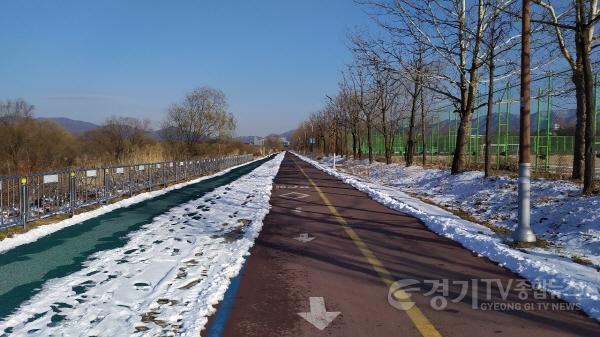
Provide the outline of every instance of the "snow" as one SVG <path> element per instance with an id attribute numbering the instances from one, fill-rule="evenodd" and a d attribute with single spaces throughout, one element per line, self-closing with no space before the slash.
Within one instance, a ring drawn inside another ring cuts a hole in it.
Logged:
<path id="1" fill-rule="evenodd" d="M 587 197 L 582 196 L 577 185 L 562 181 L 532 180 L 533 208 L 531 218 L 534 231 L 553 244 L 548 248 L 514 249 L 505 244 L 506 234 L 496 233 L 488 227 L 465 220 L 442 208 L 430 204 L 431 201 L 448 209 L 461 210 L 470 214 L 478 221 L 512 229 L 516 224 L 516 178 L 502 177 L 484 178 L 482 172 L 468 172 L 452 176 L 448 170 L 426 169 L 419 167 L 406 168 L 396 164 L 387 165 L 379 163 L 369 164 L 365 161 L 336 159 L 338 170 L 330 169 L 332 158 L 326 158 L 320 163 L 306 157 L 298 155 L 304 160 L 364 192 L 378 202 L 390 208 L 416 217 L 435 233 L 450 238 L 468 249 L 494 261 L 567 301 L 579 304 L 590 317 L 600 320 L 600 273 L 596 268 L 572 262 L 571 255 L 583 256 L 593 262 L 596 266 L 600 264 L 600 196 Z M 426 197 L 429 202 L 425 202 L 414 196 Z"/>
<path id="2" fill-rule="evenodd" d="M 123 247 L 97 253 L 89 259 L 81 270 L 65 277 L 48 281 L 39 293 L 25 303 L 15 312 L 0 323 L 0 330 L 16 335 L 47 336 L 158 336 L 198 336 L 217 303 L 222 299 L 232 277 L 238 274 L 270 208 L 269 201 L 273 181 L 284 155 L 279 154 L 250 173 L 199 198 L 173 208 L 129 235 L 129 242 Z"/>
<path id="3" fill-rule="evenodd" d="M 18 234 L 0 241 L 0 253 L 7 251 L 21 245 L 33 242 L 43 237 L 65 228 L 71 226 L 89 219 L 94 218 L 120 208 L 127 207 L 158 196 L 163 195 L 171 191 L 179 189 L 189 185 L 195 184 L 204 180 L 223 175 L 238 167 L 249 164 L 251 162 L 231 167 L 213 174 L 170 186 L 156 191 L 146 192 L 124 199 L 114 203 L 102 206 L 94 210 L 76 215 L 68 219 L 45 225 L 40 226 L 23 233 Z M 252 162 L 264 159 L 264 157 L 255 160 Z"/>

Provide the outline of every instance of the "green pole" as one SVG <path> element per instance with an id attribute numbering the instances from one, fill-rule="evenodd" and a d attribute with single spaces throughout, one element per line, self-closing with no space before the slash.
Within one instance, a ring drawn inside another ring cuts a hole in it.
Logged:
<path id="1" fill-rule="evenodd" d="M 539 142 L 540 138 L 540 134 L 541 114 L 541 104 L 540 100 L 541 94 L 541 88 L 538 88 L 538 95 L 536 100 L 537 102 L 537 123 L 536 138 L 534 143 L 535 145 L 535 156 L 536 154 L 535 163 L 535 170 L 538 171 L 539 148 L 540 146 Z"/>
<path id="2" fill-rule="evenodd" d="M 440 134 L 439 130 L 440 124 L 440 110 L 437 110 L 436 112 L 437 118 L 436 116 L 435 127 L 436 133 L 435 137 L 436 145 L 436 149 L 435 156 L 437 162 L 439 160 L 440 144 Z"/>
<path id="3" fill-rule="evenodd" d="M 597 124 L 597 100 L 598 80 L 598 75 L 596 72 L 594 79 L 594 85 L 593 104 L 594 108 L 593 119 L 593 127 L 594 147 L 595 145 L 596 130 Z"/>
<path id="4" fill-rule="evenodd" d="M 432 113 L 431 117 L 430 128 L 429 142 L 430 146 L 429 152 L 431 153 L 432 159 L 433 157 L 433 136 L 434 132 L 433 128 L 434 122 L 434 116 Z"/>
<path id="5" fill-rule="evenodd" d="M 505 141 L 504 147 L 505 149 L 505 166 L 508 167 L 509 161 L 509 145 L 510 113 L 510 108 L 511 100 L 510 102 L 511 97 L 510 92 L 511 88 L 509 84 L 507 82 L 507 93 L 506 112 Z"/>
<path id="6" fill-rule="evenodd" d="M 449 109 L 448 116 L 448 136 L 447 147 L 446 152 L 448 156 L 450 151 L 451 131 L 452 124 L 451 117 L 451 112 Z"/>
<path id="7" fill-rule="evenodd" d="M 544 161 L 545 172 L 548 173 L 549 171 L 550 137 L 551 133 L 550 130 L 552 113 L 551 110 L 551 102 L 552 96 L 551 98 L 552 86 L 552 72 L 549 72 L 548 82 L 547 105 L 547 117 L 546 140 L 545 163 Z"/>
<path id="8" fill-rule="evenodd" d="M 452 152 L 453 154 L 456 149 L 457 143 L 457 137 L 458 119 L 458 114 L 456 113 L 453 114 L 454 117 L 453 122 L 454 120 L 453 137 L 453 145 Z M 450 160 L 450 157 L 449 158 Z M 451 163 L 451 160 L 450 161 Z"/>
<path id="9" fill-rule="evenodd" d="M 500 149 L 501 129 L 501 125 L 502 125 L 501 121 L 502 119 L 501 115 L 502 111 L 502 104 L 501 99 L 498 103 L 498 115 L 497 113 L 498 118 L 498 122 L 496 139 L 497 157 L 497 170 L 501 169 L 500 168 Z"/>
<path id="10" fill-rule="evenodd" d="M 477 117 L 477 125 L 476 144 L 476 164 L 479 165 L 480 155 L 480 108 L 479 106 L 481 102 L 481 95 L 478 95 L 478 100 Z"/>

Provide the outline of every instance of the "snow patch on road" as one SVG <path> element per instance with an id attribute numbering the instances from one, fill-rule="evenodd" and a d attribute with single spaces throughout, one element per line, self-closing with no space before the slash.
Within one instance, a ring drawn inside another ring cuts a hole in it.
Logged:
<path id="1" fill-rule="evenodd" d="M 230 283 L 230 279 L 238 274 L 270 208 L 269 202 L 273 180 L 283 159 L 282 153 L 250 173 L 199 198 L 173 208 L 129 235 L 129 242 L 123 247 L 97 253 L 86 262 L 81 270 L 63 278 L 48 281 L 40 292 L 0 323 L 0 335 L 61 336 L 198 336 L 217 303 L 222 299 Z"/>
<path id="2" fill-rule="evenodd" d="M 193 184 L 225 174 L 236 168 L 250 164 L 248 163 L 234 166 L 211 175 L 205 176 L 185 182 L 176 184 L 159 190 L 149 192 L 145 192 L 111 204 L 101 206 L 94 210 L 76 215 L 70 218 L 58 222 L 37 227 L 24 233 L 18 234 L 0 241 L 0 253 L 10 250 L 18 246 L 36 241 L 41 238 L 65 228 L 99 216 L 120 208 L 127 207 L 141 202 Z M 252 162 L 264 159 L 264 157 L 252 161 Z"/>
<path id="3" fill-rule="evenodd" d="M 553 252 L 541 249 L 524 251 L 511 248 L 503 243 L 503 237 L 493 232 L 489 228 L 463 219 L 439 207 L 429 204 L 400 191 L 400 189 L 427 189 L 434 193 L 437 201 L 443 201 L 445 197 L 451 200 L 457 200 L 486 189 L 481 182 L 482 175 L 478 172 L 470 172 L 444 179 L 445 173 L 435 172 L 440 170 L 424 170 L 420 168 L 410 168 L 405 170 L 404 175 L 396 171 L 385 173 L 381 170 L 376 174 L 377 167 L 371 169 L 370 180 L 334 170 L 311 159 L 297 154 L 302 159 L 323 171 L 340 179 L 367 194 L 376 201 L 390 208 L 416 217 L 435 233 L 450 238 L 472 251 L 485 256 L 536 284 L 540 285 L 547 291 L 569 302 L 577 303 L 590 317 L 600 320 L 600 274 L 596 269 L 573 262 L 570 258 L 563 257 Z M 597 207 L 588 205 L 581 216 L 588 218 L 590 223 L 599 228 Z M 555 188 L 562 194 L 574 193 L 573 184 L 548 182 L 548 189 Z M 503 198 L 504 206 L 512 210 L 513 202 L 500 190 L 487 198 Z M 515 184 L 506 177 L 495 177 L 502 184 Z M 553 212 L 549 210 L 539 216 L 552 217 Z M 532 189 L 540 187 L 541 182 L 534 182 Z M 466 182 L 471 188 L 461 185 L 460 181 Z M 428 185 L 422 181 L 429 181 Z"/>

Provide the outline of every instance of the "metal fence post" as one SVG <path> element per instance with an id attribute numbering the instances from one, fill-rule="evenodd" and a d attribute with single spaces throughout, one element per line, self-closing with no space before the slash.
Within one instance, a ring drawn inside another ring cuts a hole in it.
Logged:
<path id="1" fill-rule="evenodd" d="M 4 227 L 4 219 L 3 210 L 4 206 L 3 199 L 3 184 L 4 182 L 1 178 L 0 181 L 0 221 L 0 227 Z"/>
<path id="2" fill-rule="evenodd" d="M 132 196 L 133 194 L 132 177 L 131 178 L 132 170 L 130 165 L 128 168 L 128 180 L 129 192 L 129 196 Z M 135 168 L 134 169 L 135 171 Z"/>
<path id="3" fill-rule="evenodd" d="M 147 168 L 148 176 L 148 190 L 149 192 L 152 191 L 152 171 L 152 164 L 148 165 L 148 170 Z"/>
<path id="4" fill-rule="evenodd" d="M 29 210 L 28 189 L 28 181 L 27 177 L 22 177 L 20 181 L 20 219 L 22 227 L 25 228 L 27 222 Z"/>
<path id="5" fill-rule="evenodd" d="M 75 216 L 76 200 L 76 173 L 75 171 L 71 171 L 69 175 L 69 190 L 70 206 L 71 216 Z"/>
<path id="6" fill-rule="evenodd" d="M 104 198 L 105 202 L 108 202 L 110 195 L 109 197 L 110 191 L 110 170 L 109 168 L 105 168 L 103 171 L 104 173 L 103 180 L 104 194 Z"/>

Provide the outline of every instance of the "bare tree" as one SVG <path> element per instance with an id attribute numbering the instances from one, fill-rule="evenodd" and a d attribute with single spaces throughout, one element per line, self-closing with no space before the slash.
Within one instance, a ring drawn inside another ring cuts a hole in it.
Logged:
<path id="1" fill-rule="evenodd" d="M 427 146 L 426 141 L 426 111 L 424 94 L 425 90 L 421 90 L 420 96 L 421 118 L 421 126 L 422 148 L 422 165 L 425 166 L 426 164 L 426 159 L 427 155 L 426 146 Z"/>
<path id="2" fill-rule="evenodd" d="M 10 100 L 0 101 L 0 122 L 5 123 L 10 123 L 20 119 L 25 119 L 32 118 L 33 114 L 34 106 L 28 103 L 22 99 L 18 99 L 14 101 Z"/>
<path id="3" fill-rule="evenodd" d="M 378 0 L 365 2 L 373 8 L 379 24 L 398 40 L 408 40 L 408 44 L 421 40 L 427 49 L 432 51 L 437 61 L 445 65 L 445 71 L 433 75 L 435 80 L 430 82 L 437 84 L 427 88 L 450 100 L 459 114 L 460 120 L 457 132 L 457 143 L 452 164 L 452 173 L 458 173 L 465 169 L 471 119 L 473 113 L 480 68 L 483 64 L 482 41 L 492 10 L 490 5 L 483 0 L 479 0 L 472 6 L 467 7 L 467 2 L 462 0 L 441 1 L 437 0 Z M 438 82 L 444 82 L 443 86 Z"/>
<path id="4" fill-rule="evenodd" d="M 372 84 L 372 103 L 376 110 L 378 123 L 374 125 L 383 137 L 384 149 L 384 153 L 386 164 L 390 164 L 392 160 L 394 137 L 398 129 L 399 115 L 396 102 L 400 93 L 398 81 L 394 78 L 392 69 L 382 57 L 378 54 L 376 50 L 371 49 L 368 56 L 368 62 L 366 68 L 369 73 Z"/>
<path id="5" fill-rule="evenodd" d="M 545 16 L 541 18 L 533 18 L 531 22 L 536 22 L 553 27 L 559 49 L 572 70 L 572 80 L 575 86 L 576 94 L 577 116 L 572 177 L 579 180 L 583 176 L 584 182 L 583 193 L 592 193 L 595 170 L 595 151 L 594 144 L 595 140 L 593 114 L 595 109 L 593 100 L 594 84 L 592 63 L 590 56 L 595 43 L 600 37 L 594 35 L 595 24 L 600 20 L 597 0 L 586 1 L 582 0 L 566 1 L 555 1 L 560 7 L 562 14 L 557 14 L 557 6 L 550 1 L 532 0 L 545 10 Z M 570 33 L 572 40 L 565 40 L 566 33 Z M 573 54 L 573 48 L 575 52 L 575 58 Z"/>
<path id="6" fill-rule="evenodd" d="M 87 148 L 97 154 L 104 154 L 107 158 L 108 163 L 114 164 L 128 162 L 134 153 L 147 145 L 155 142 L 149 134 L 150 130 L 150 121 L 129 117 L 120 117 L 114 116 L 107 119 L 101 127 L 87 132 L 82 137 L 87 144 Z"/>
<path id="7" fill-rule="evenodd" d="M 353 159 L 362 159 L 361 138 L 361 111 L 358 94 L 354 90 L 354 89 L 349 78 L 348 70 L 342 73 L 342 81 L 340 84 L 339 94 L 341 98 L 342 110 L 345 112 L 348 125 L 352 140 L 352 149 Z"/>
<path id="8" fill-rule="evenodd" d="M 76 155 L 75 137 L 54 122 L 34 119 L 33 114 L 34 106 L 21 99 L 0 102 L 0 149 L 0 173 L 12 175 L 17 174 L 25 174 L 38 171 L 65 167 L 74 163 Z"/>
<path id="9" fill-rule="evenodd" d="M 163 135 L 166 140 L 172 143 L 185 145 L 185 155 L 198 155 L 196 144 L 215 138 L 231 135 L 235 129 L 235 121 L 233 115 L 227 111 L 228 106 L 225 94 L 220 90 L 209 87 L 202 87 L 188 94 L 182 102 L 174 104 L 169 108 L 166 119 L 163 124 Z"/>
<path id="10" fill-rule="evenodd" d="M 415 142 L 416 130 L 415 132 L 417 110 L 419 106 L 419 99 L 423 94 L 423 88 L 424 80 L 423 76 L 424 66 L 423 49 L 421 44 L 419 44 L 416 50 L 413 51 L 413 60 L 402 68 L 401 74 L 404 73 L 404 78 L 408 80 L 407 82 L 403 82 L 410 96 L 411 104 L 409 123 L 408 136 L 405 148 L 405 163 L 407 167 L 412 166 L 414 161 L 414 157 L 416 145 Z M 422 113 L 424 114 L 424 100 L 421 100 Z M 424 129 L 424 117 L 422 117 L 422 123 Z M 412 88 L 407 87 L 412 85 Z"/>
<path id="11" fill-rule="evenodd" d="M 488 69 L 487 80 L 487 106 L 485 130 L 484 167 L 484 176 L 488 178 L 491 174 L 491 153 L 492 129 L 495 86 L 496 76 L 507 77 L 513 72 L 512 70 L 517 67 L 517 63 L 513 61 L 518 57 L 514 56 L 504 60 L 499 57 L 514 50 L 520 39 L 520 34 L 510 35 L 514 28 L 512 19 L 505 11 L 507 3 L 502 3 L 502 0 L 489 0 L 491 5 L 496 9 L 490 18 L 488 30 L 483 41 L 486 50 L 485 57 L 485 63 Z M 497 69 L 504 69 L 504 73 L 497 75 Z"/>
<path id="12" fill-rule="evenodd" d="M 349 76 L 352 85 L 352 89 L 356 96 L 356 101 L 360 109 L 360 110 L 366 131 L 366 139 L 369 163 L 374 162 L 373 153 L 373 142 L 372 135 L 376 114 L 375 101 L 373 98 L 366 71 L 360 64 L 357 63 L 350 67 Z"/>

